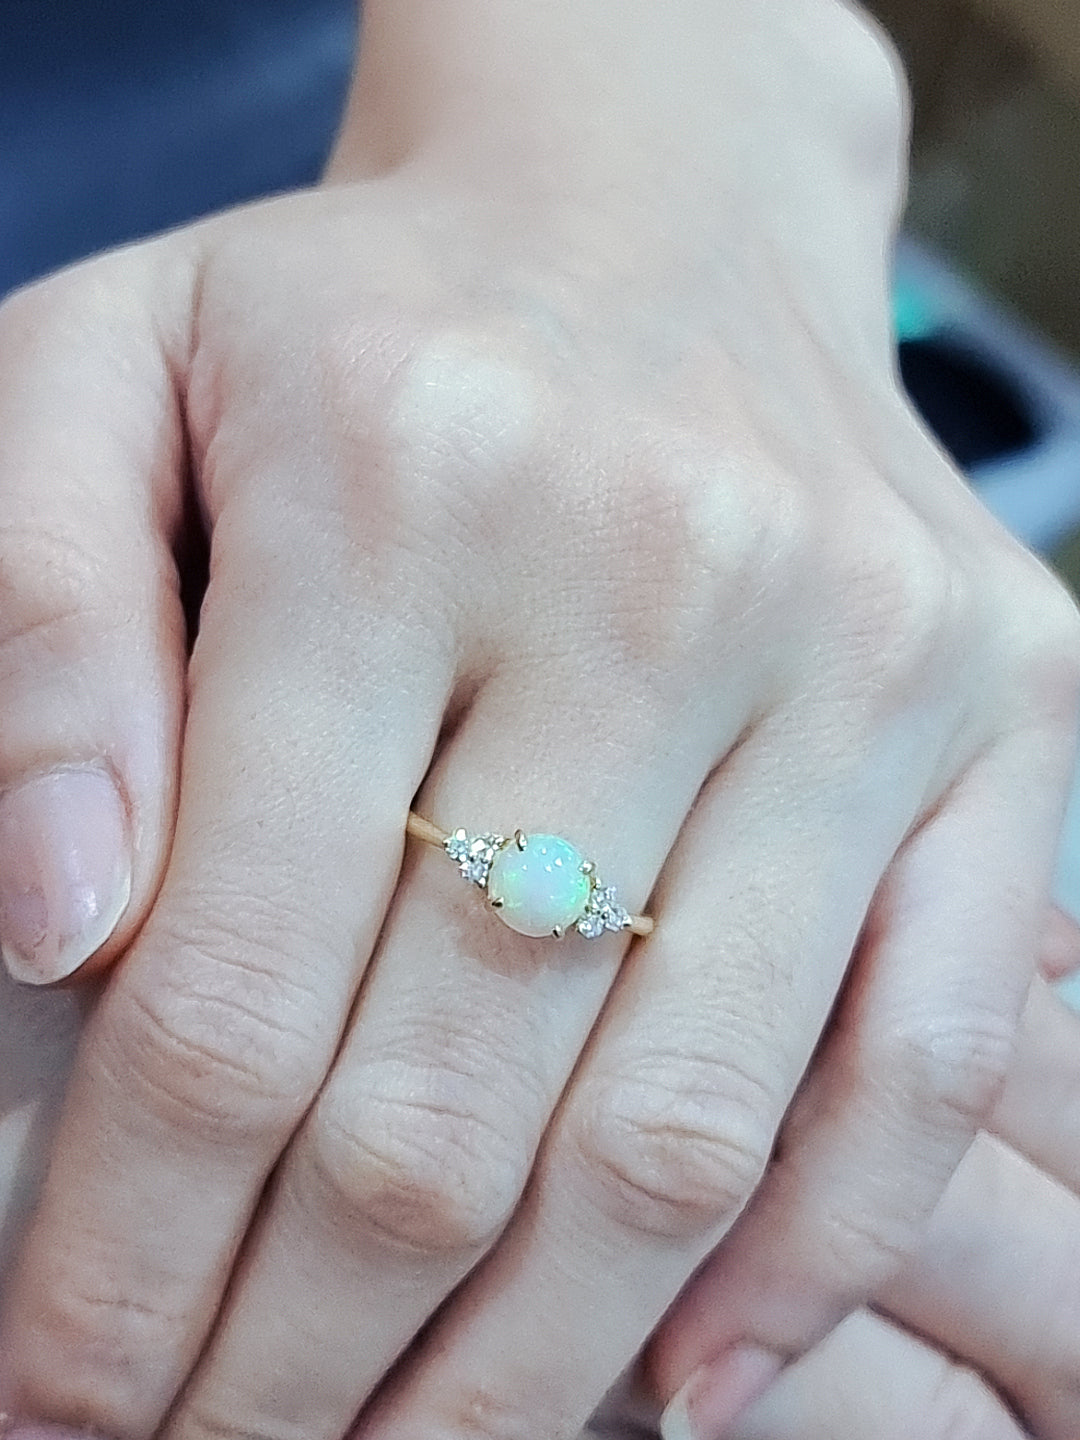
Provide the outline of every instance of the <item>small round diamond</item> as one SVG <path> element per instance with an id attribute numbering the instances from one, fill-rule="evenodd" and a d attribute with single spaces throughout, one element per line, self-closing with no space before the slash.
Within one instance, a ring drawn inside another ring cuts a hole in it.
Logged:
<path id="1" fill-rule="evenodd" d="M 603 918 L 599 913 L 589 911 L 578 922 L 576 927 L 579 933 L 586 938 L 595 939 L 603 935 L 607 927 Z"/>
<path id="2" fill-rule="evenodd" d="M 457 830 L 444 841 L 444 850 L 457 863 L 461 875 L 467 880 L 480 887 L 484 887 L 487 882 L 492 862 L 500 847 L 505 843 L 503 837 L 487 833 L 471 836 L 465 830 Z"/>
<path id="3" fill-rule="evenodd" d="M 578 932 L 587 938 L 596 939 L 606 932 L 617 932 L 629 927 L 632 921 L 628 911 L 618 902 L 614 888 L 597 884 L 590 895 L 586 912 L 577 925 Z"/>

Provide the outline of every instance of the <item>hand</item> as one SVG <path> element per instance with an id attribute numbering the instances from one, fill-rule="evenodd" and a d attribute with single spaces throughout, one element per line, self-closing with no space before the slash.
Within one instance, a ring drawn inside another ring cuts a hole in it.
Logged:
<path id="1" fill-rule="evenodd" d="M 1060 1184 L 1080 1193 L 1080 1115 L 1071 1101 L 1080 1083 L 1080 1024 L 1037 981 L 1028 1001 L 1017 1050 L 990 1125 L 999 1142 L 979 1140 L 960 1165 L 923 1245 L 893 1289 L 898 1314 L 926 1327 L 922 1337 L 908 1333 L 879 1313 L 856 1313 L 782 1376 L 732 1433 L 736 1440 L 862 1440 L 951 1440 L 959 1428 L 1015 1438 L 1021 1432 L 988 1385 L 954 1357 L 964 1357 L 1032 1415 L 1067 1404 L 1080 1325 L 1068 1302 L 1048 1315 L 1046 1274 L 1074 1275 L 1076 1235 L 1064 1224 Z M 0 1102 L 0 1235 L 6 1243 L 17 1238 L 39 1189 L 51 1112 L 68 1070 L 79 1016 L 85 1008 L 71 992 L 17 991 L 0 975 L 0 1020 L 5 1086 Z M 649 1396 L 671 1393 L 670 1378 L 709 1347 L 708 1270 L 677 1303 L 649 1347 L 650 1361 L 613 1390 L 590 1423 L 588 1435 L 627 1440 L 634 1435 L 655 1434 L 661 1408 Z M 1058 980 L 1080 967 L 1080 928 L 1055 909 L 1043 937 L 1040 969 L 1048 979 Z M 1028 1262 L 1032 1239 L 1046 1250 L 1034 1265 Z M 999 1328 L 986 1334 L 981 1315 L 997 1316 Z M 935 1350 L 925 1337 L 939 1335 L 946 1353 Z M 0 1251 L 0 1295 L 5 1271 L 6 1248 Z"/>
<path id="2" fill-rule="evenodd" d="M 814 2 L 773 17 L 734 6 L 701 65 L 701 7 L 678 8 L 660 67 L 645 6 L 521 8 L 535 29 L 556 13 L 633 52 L 605 75 L 576 145 L 536 155 L 537 124 L 466 101 L 392 125 L 370 100 L 329 188 L 233 214 L 71 272 L 8 304 L 0 327 L 5 701 L 0 757 L 8 839 L 20 842 L 16 889 L 49 903 L 10 913 L 61 969 L 124 910 L 102 962 L 138 935 L 88 1028 L 43 1196 L 5 1309 L 1 1409 L 134 1440 L 244 1434 L 335 1440 L 364 1405 L 364 1440 L 418 1432 L 561 1435 L 575 1430 L 746 1206 L 731 1270 L 762 1277 L 727 1313 L 718 1345 L 784 1358 L 810 1346 L 905 1260 L 999 1088 L 1027 987 L 1073 755 L 1079 648 L 1076 609 L 1055 581 L 985 514 L 915 422 L 896 386 L 884 295 L 903 149 L 898 89 L 880 45 L 846 9 Z M 586 847 L 635 910 L 649 902 L 661 925 L 623 964 L 619 941 L 536 943 L 509 934 L 433 850 L 401 851 L 405 815 L 416 806 L 443 824 L 560 831 Z M 190 668 L 169 552 L 189 506 L 206 517 L 211 575 Z M 177 740 L 184 697 L 183 780 L 168 864 Z"/>
<path id="3" fill-rule="evenodd" d="M 799 1364 L 793 1365 L 741 1421 L 723 1432 L 731 1440 L 945 1440 L 964 1434 L 995 1440 L 1071 1440 L 1077 1433 L 1077 1394 L 1080 1375 L 1080 1114 L 1074 1101 L 1080 1081 L 1080 1021 L 1038 980 L 1028 1001 L 1016 1055 L 997 1107 L 951 1181 L 924 1240 L 905 1268 L 874 1297 L 875 1309 L 851 1317 Z M 725 1299 L 725 1250 L 733 1235 L 694 1281 L 650 1345 L 647 1388 L 668 1396 L 711 1348 L 712 1317 Z M 710 1437 L 706 1365 L 686 1389 L 695 1433 Z M 604 1434 L 645 1428 L 648 1415 L 639 1378 L 636 1407 L 604 1418 Z M 1043 969 L 1052 974 L 1065 930 L 1055 921 L 1056 937 L 1044 951 Z M 1072 925 L 1072 969 L 1080 962 L 1080 935 Z M 674 1406 L 666 1433 L 679 1433 Z"/>

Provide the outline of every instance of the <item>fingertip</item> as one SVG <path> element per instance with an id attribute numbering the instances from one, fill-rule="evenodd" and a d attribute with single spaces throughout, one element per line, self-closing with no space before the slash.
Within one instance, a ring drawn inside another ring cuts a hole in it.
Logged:
<path id="1" fill-rule="evenodd" d="M 664 1410 L 659 1427 L 662 1440 L 722 1440 L 732 1424 L 774 1383 L 783 1368 L 784 1360 L 774 1352 L 752 1345 L 739 1345 L 714 1360 L 698 1368 Z"/>
<path id="2" fill-rule="evenodd" d="M 0 953 L 12 979 L 30 986 L 51 986 L 74 977 L 109 942 L 131 901 L 133 860 L 128 812 L 116 778 L 105 764 L 57 767 L 8 787 L 0 797 Z"/>

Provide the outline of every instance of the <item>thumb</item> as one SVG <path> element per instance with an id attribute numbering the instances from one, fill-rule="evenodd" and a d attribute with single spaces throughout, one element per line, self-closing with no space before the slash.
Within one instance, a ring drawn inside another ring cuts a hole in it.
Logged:
<path id="1" fill-rule="evenodd" d="M 0 308 L 0 952 L 13 979 L 36 986 L 98 971 L 128 945 L 152 901 L 164 866 L 175 807 L 186 637 L 172 548 L 182 525 L 185 448 L 183 420 L 174 380 L 190 321 L 192 267 L 173 238 L 100 258 L 13 295 Z"/>

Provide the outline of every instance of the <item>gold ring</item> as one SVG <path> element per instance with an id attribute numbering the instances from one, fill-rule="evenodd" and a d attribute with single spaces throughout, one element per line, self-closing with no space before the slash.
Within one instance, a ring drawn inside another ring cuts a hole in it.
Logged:
<path id="1" fill-rule="evenodd" d="M 463 878 L 484 891 L 492 909 L 512 930 L 530 937 L 553 936 L 561 940 L 571 929 L 591 940 L 611 932 L 627 931 L 644 938 L 656 928 L 651 917 L 631 914 L 618 901 L 614 887 L 603 885 L 594 864 L 562 837 L 517 830 L 509 837 L 487 832 L 474 834 L 460 828 L 448 833 L 414 812 L 409 812 L 406 834 L 440 848 L 456 863 Z"/>

